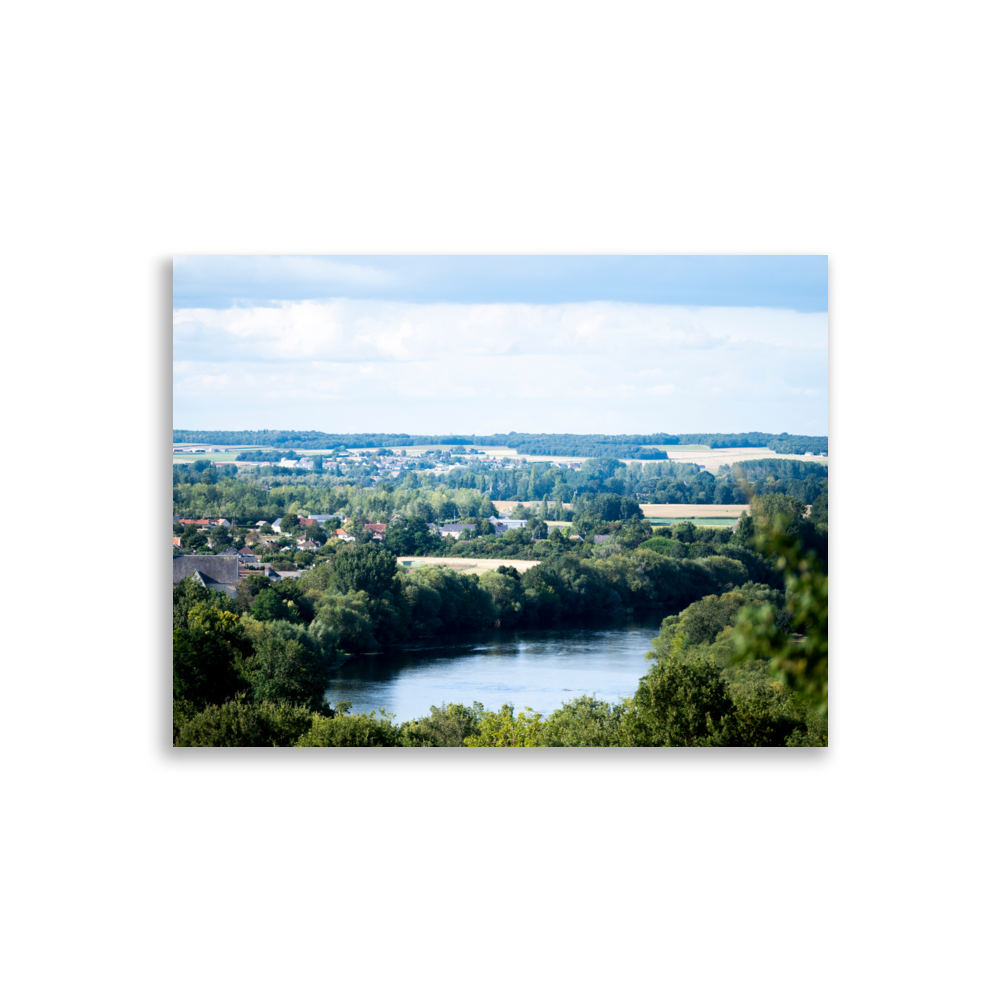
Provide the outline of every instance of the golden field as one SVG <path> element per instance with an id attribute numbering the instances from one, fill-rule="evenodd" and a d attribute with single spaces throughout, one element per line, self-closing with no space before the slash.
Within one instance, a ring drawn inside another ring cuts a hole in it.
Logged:
<path id="1" fill-rule="evenodd" d="M 422 565 L 431 565 L 444 566 L 455 569 L 461 573 L 473 573 L 480 575 L 490 570 L 495 570 L 502 565 L 510 566 L 521 572 L 540 564 L 538 560 L 464 558 L 441 557 L 403 557 L 397 557 L 397 563 L 403 565 L 407 564 L 411 567 L 416 567 Z"/>
<path id="2" fill-rule="evenodd" d="M 749 512 L 749 505 L 682 504 L 639 504 L 645 518 L 651 518 L 729 517 L 738 518 L 744 511 Z"/>

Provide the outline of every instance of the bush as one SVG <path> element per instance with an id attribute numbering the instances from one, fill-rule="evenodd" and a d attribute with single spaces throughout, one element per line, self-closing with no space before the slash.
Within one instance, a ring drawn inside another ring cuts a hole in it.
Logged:
<path id="1" fill-rule="evenodd" d="M 353 715 L 344 713 L 332 717 L 313 715 L 311 727 L 299 737 L 295 745 L 299 747 L 344 747 L 348 746 L 369 747 L 391 747 L 400 745 L 399 732 L 388 715 L 383 712 L 379 718 L 374 711 L 366 714 Z"/>
<path id="2" fill-rule="evenodd" d="M 280 703 L 249 704 L 244 698 L 218 705 L 210 705 L 181 727 L 174 745 L 187 747 L 202 746 L 291 746 L 311 726 L 312 714 L 307 707 Z"/>

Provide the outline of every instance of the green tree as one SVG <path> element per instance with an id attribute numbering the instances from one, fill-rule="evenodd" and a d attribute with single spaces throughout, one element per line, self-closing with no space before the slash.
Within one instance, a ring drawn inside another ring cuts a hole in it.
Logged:
<path id="1" fill-rule="evenodd" d="M 544 725 L 542 716 L 528 707 L 515 717 L 512 704 L 507 703 L 502 706 L 499 712 L 484 711 L 479 722 L 479 732 L 471 734 L 464 739 L 465 746 L 473 747 L 515 747 L 540 746 Z"/>
<path id="2" fill-rule="evenodd" d="M 550 714 L 544 725 L 539 745 L 550 746 L 620 746 L 620 730 L 625 711 L 625 702 L 613 706 L 593 696 L 583 696 L 572 700 Z"/>
<path id="3" fill-rule="evenodd" d="M 815 552 L 805 551 L 798 534 L 790 530 L 788 514 L 778 513 L 759 521 L 755 544 L 784 574 L 786 619 L 779 618 L 780 609 L 772 604 L 747 608 L 741 613 L 736 632 L 737 662 L 767 660 L 773 673 L 822 717 L 826 716 L 828 703 L 828 577 Z"/>
<path id="4" fill-rule="evenodd" d="M 305 707 L 280 703 L 276 704 L 268 702 L 254 704 L 246 700 L 245 696 L 239 695 L 233 700 L 219 705 L 210 705 L 181 726 L 175 742 L 176 747 L 213 747 L 258 746 L 285 747 L 294 745 L 296 741 L 312 725 L 312 713 Z"/>
<path id="5" fill-rule="evenodd" d="M 479 585 L 489 596 L 496 610 L 496 616 L 502 625 L 509 627 L 519 620 L 524 609 L 524 591 L 519 579 L 492 570 L 484 573 L 479 577 Z"/>
<path id="6" fill-rule="evenodd" d="M 483 711 L 483 704 L 474 701 L 472 709 L 460 704 L 451 704 L 431 707 L 429 715 L 413 721 L 403 723 L 400 728 L 400 745 L 424 747 L 464 746 L 465 737 L 479 735 L 479 720 Z"/>
<path id="7" fill-rule="evenodd" d="M 233 665 L 234 651 L 232 646 L 217 636 L 176 629 L 173 638 L 173 688 L 175 700 L 184 701 L 197 708 L 213 702 L 221 702 L 232 696 L 242 688 L 240 677 Z"/>
<path id="8" fill-rule="evenodd" d="M 327 684 L 327 672 L 315 653 L 305 630 L 285 622 L 275 622 L 266 627 L 264 635 L 253 643 L 253 655 L 242 664 L 242 675 L 251 683 L 254 702 L 272 701 L 277 702 L 283 701 L 305 705 L 315 712 L 325 706 L 325 692 Z"/>
<path id="9" fill-rule="evenodd" d="M 401 583 L 398 577 L 398 566 L 394 555 L 374 544 L 358 545 L 339 551 L 331 563 L 330 584 L 334 591 L 344 594 L 351 592 L 363 591 L 372 596 L 380 596 L 385 593 L 399 596 Z"/>
<path id="10" fill-rule="evenodd" d="M 680 651 L 683 644 L 683 635 L 675 635 L 670 649 L 665 651 L 661 638 L 654 640 L 652 652 L 646 657 L 653 660 L 653 666 L 640 681 L 635 695 L 627 704 L 630 709 L 624 721 L 622 737 L 624 745 L 647 746 L 726 746 L 725 719 L 733 709 L 726 684 L 716 663 L 706 655 L 682 657 Z"/>
<path id="11" fill-rule="evenodd" d="M 346 713 L 332 716 L 314 715 L 310 729 L 301 735 L 295 745 L 299 747 L 346 747 L 353 746 L 376 747 L 391 747 L 400 745 L 399 729 L 392 723 L 392 717 L 383 711 L 378 715 L 373 711 L 366 714 L 351 715 Z"/>
<path id="12" fill-rule="evenodd" d="M 262 621 L 301 621 L 301 617 L 293 600 L 285 598 L 273 586 L 259 591 L 252 603 L 250 614 L 255 618 Z"/>

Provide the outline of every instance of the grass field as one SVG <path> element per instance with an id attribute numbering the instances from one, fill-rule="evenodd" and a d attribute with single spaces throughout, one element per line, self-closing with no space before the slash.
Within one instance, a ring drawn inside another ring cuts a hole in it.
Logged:
<path id="1" fill-rule="evenodd" d="M 461 573 L 472 573 L 480 575 L 490 570 L 495 570 L 502 565 L 513 567 L 519 572 L 523 572 L 539 564 L 539 561 L 512 559 L 485 559 L 471 558 L 467 559 L 446 557 L 403 557 L 397 557 L 397 563 L 408 568 L 415 568 L 421 565 L 434 565 L 452 568 Z"/>

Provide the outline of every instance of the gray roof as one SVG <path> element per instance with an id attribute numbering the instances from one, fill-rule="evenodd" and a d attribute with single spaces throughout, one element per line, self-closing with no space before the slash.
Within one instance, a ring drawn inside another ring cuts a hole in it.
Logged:
<path id="1" fill-rule="evenodd" d="M 476 524 L 445 524 L 439 529 L 443 532 L 456 533 L 460 533 L 464 530 L 475 530 Z"/>
<path id="2" fill-rule="evenodd" d="M 235 587 L 239 580 L 239 561 L 237 555 L 174 555 L 173 560 L 173 581 L 175 585 L 194 573 L 198 572 L 206 584 L 218 584 Z"/>
<path id="3" fill-rule="evenodd" d="M 609 534 L 599 534 L 595 535 L 593 540 L 595 544 L 605 543 L 610 540 L 612 536 Z"/>

